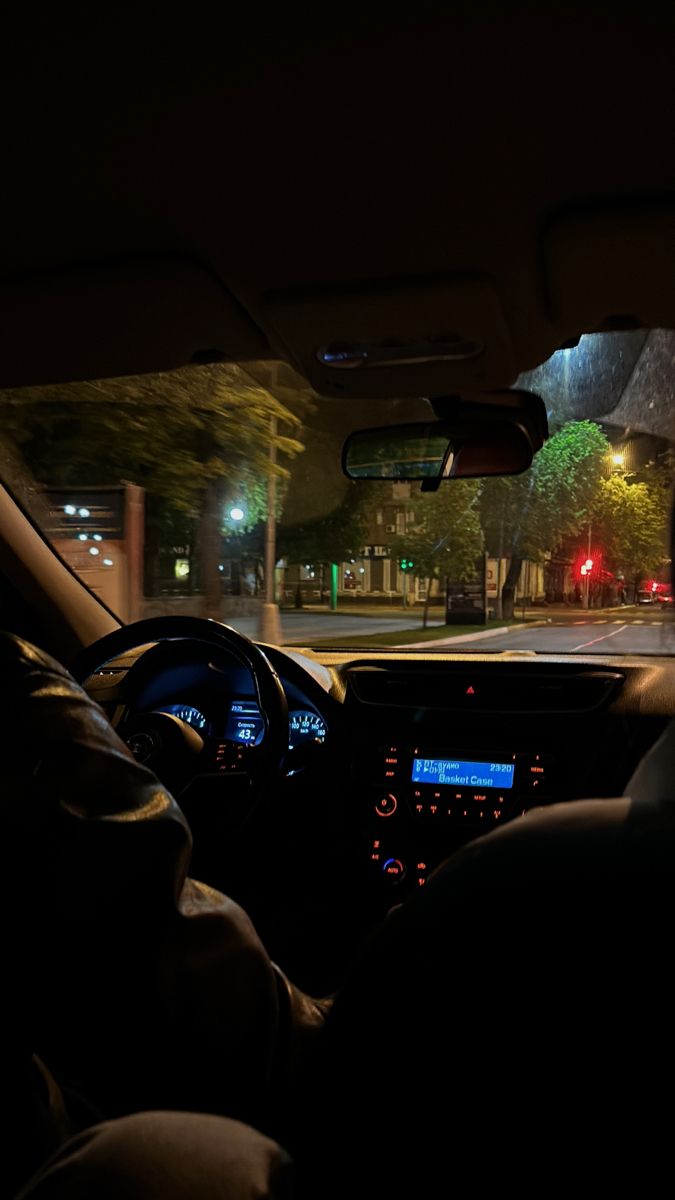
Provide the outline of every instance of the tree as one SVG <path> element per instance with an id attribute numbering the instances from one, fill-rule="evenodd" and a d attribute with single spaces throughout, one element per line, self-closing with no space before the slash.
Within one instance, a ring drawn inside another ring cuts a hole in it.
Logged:
<path id="1" fill-rule="evenodd" d="M 538 560 L 566 539 L 577 534 L 587 523 L 595 505 L 601 480 L 603 460 L 609 449 L 607 438 L 596 423 L 590 421 L 566 422 L 539 450 L 530 469 L 521 475 L 484 480 L 481 498 L 481 519 L 489 551 L 500 559 L 505 555 L 510 561 L 502 591 L 502 616 L 513 616 L 515 592 L 524 558 Z"/>
<path id="2" fill-rule="evenodd" d="M 669 495 L 657 479 L 652 483 L 634 481 L 623 476 L 617 475 L 602 480 L 594 509 L 593 522 L 594 540 L 602 545 L 604 565 L 616 574 L 620 572 L 633 579 L 635 586 L 648 575 L 660 573 L 666 561 L 669 514 Z"/>
<path id="3" fill-rule="evenodd" d="M 424 582 L 426 596 L 422 625 L 427 626 L 429 604 L 433 587 L 446 577 L 467 581 L 475 575 L 477 560 L 483 549 L 483 537 L 480 522 L 479 506 L 480 484 L 477 480 L 452 481 L 443 482 L 438 491 L 431 493 L 417 491 L 407 503 L 408 510 L 405 533 L 392 537 L 389 543 L 390 554 L 398 563 L 405 559 L 412 563 L 410 574 Z"/>
<path id="4" fill-rule="evenodd" d="M 262 519 L 266 513 L 259 482 L 272 471 L 283 480 L 288 476 L 287 462 L 304 449 L 298 438 L 302 417 L 312 403 L 308 390 L 299 390 L 292 408 L 235 365 L 212 364 L 153 375 L 7 391 L 0 396 L 4 432 L 21 452 L 37 480 L 48 486 L 133 481 L 163 503 L 153 509 L 158 525 L 162 515 L 182 514 L 198 532 L 199 562 L 206 612 L 217 611 L 220 592 L 218 566 L 226 507 L 246 497 L 249 515 Z M 269 451 L 272 438 L 281 461 L 272 464 Z M 280 432 L 272 435 L 272 417 Z M 285 400 L 293 393 L 286 387 Z"/>
<path id="5" fill-rule="evenodd" d="M 368 522 L 370 506 L 367 489 L 355 483 L 348 483 L 343 497 L 336 507 L 319 518 L 279 528 L 279 549 L 289 562 L 314 564 L 320 567 L 323 581 L 323 567 L 359 557 L 367 540 Z"/>

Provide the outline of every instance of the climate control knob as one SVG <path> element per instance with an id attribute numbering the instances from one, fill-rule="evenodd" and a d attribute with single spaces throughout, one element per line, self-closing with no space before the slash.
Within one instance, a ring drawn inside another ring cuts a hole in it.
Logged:
<path id="1" fill-rule="evenodd" d="M 382 866 L 383 873 L 388 880 L 395 883 L 401 881 L 405 875 L 406 869 L 404 862 L 400 859 L 391 857 L 387 859 Z"/>

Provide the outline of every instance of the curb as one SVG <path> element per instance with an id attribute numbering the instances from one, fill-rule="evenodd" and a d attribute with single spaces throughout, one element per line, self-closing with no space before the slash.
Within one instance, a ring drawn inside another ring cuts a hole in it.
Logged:
<path id="1" fill-rule="evenodd" d="M 526 628 L 530 629 L 547 625 L 551 622 L 547 619 L 531 621 L 479 632 L 417 643 L 407 643 L 389 648 L 396 649 L 411 649 L 442 646 L 484 640 L 513 631 L 517 631 Z"/>

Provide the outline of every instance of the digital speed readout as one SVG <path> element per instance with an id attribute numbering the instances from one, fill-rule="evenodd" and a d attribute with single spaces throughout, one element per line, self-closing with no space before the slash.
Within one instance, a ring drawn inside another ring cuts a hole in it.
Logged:
<path id="1" fill-rule="evenodd" d="M 258 745 L 262 740 L 265 729 L 264 722 L 258 706 L 255 702 L 242 700 L 231 702 L 230 713 L 225 732 L 225 737 L 229 740 L 251 745 Z"/>
<path id="2" fill-rule="evenodd" d="M 513 763 L 486 762 L 455 759 L 444 759 L 416 757 L 413 761 L 411 778 L 413 783 L 433 784 L 443 786 L 509 789 L 513 787 L 515 768 Z"/>
<path id="3" fill-rule="evenodd" d="M 237 700 L 232 702 L 224 736 L 229 740 L 251 745 L 258 745 L 262 741 L 265 731 L 265 724 L 256 701 Z M 303 709 L 289 711 L 289 748 L 293 749 L 303 743 L 312 742 L 323 743 L 326 737 L 326 725 L 322 718 L 313 711 Z"/>

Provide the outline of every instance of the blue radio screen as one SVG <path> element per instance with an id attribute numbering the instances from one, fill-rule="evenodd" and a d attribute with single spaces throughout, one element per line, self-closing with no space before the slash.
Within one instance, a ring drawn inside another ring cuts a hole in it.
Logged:
<path id="1" fill-rule="evenodd" d="M 413 758 L 411 782 L 460 787 L 495 788 L 502 789 L 513 788 L 515 765 L 511 763 L 485 762 L 429 758 Z"/>

